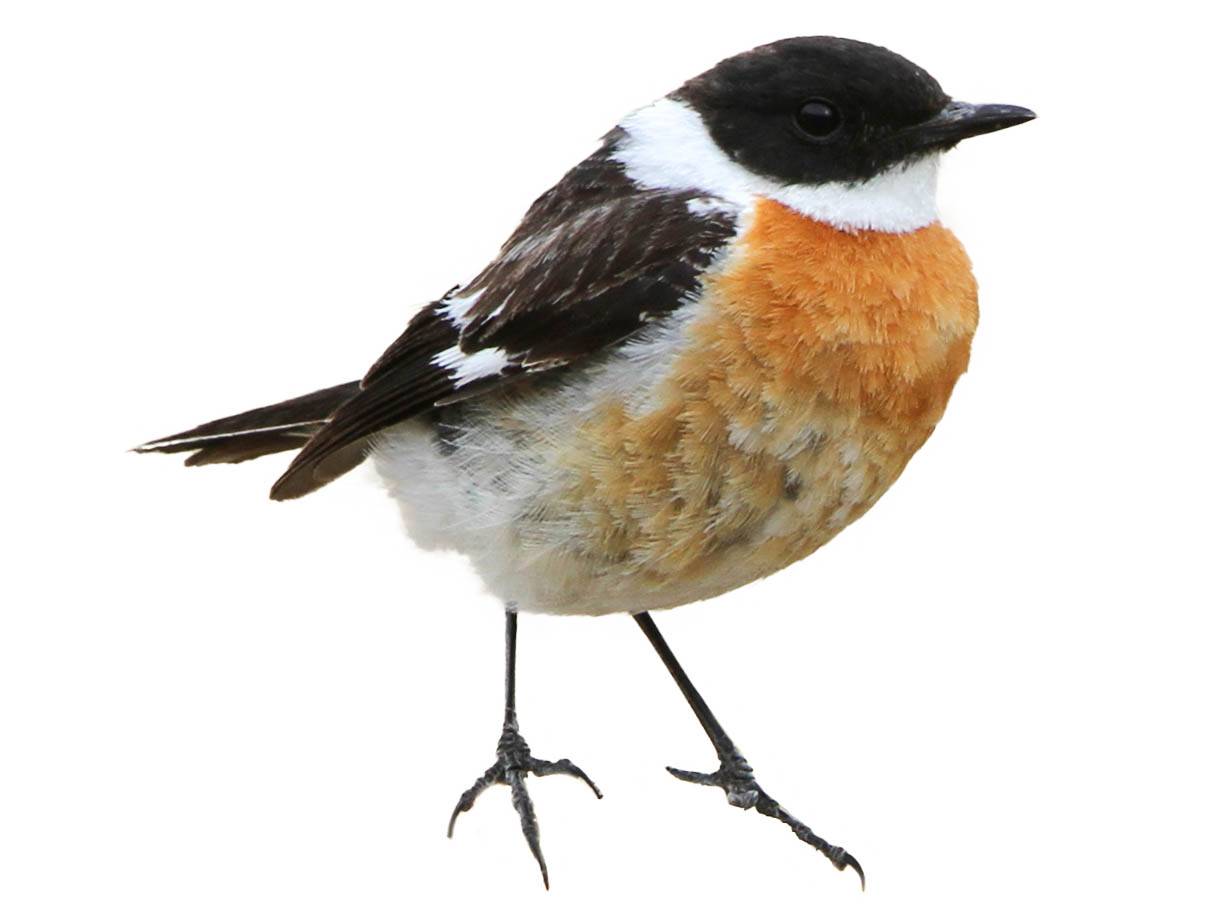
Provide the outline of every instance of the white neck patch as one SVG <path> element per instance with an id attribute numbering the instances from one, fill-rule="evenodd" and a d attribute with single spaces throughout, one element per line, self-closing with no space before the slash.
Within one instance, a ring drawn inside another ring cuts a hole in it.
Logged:
<path id="1" fill-rule="evenodd" d="M 718 197 L 745 209 L 761 196 L 775 200 L 808 217 L 847 231 L 870 230 L 897 233 L 912 231 L 938 221 L 936 198 L 938 155 L 927 156 L 906 167 L 898 166 L 868 180 L 856 183 L 832 182 L 816 185 L 783 184 L 750 171 L 730 159 L 713 140 L 698 113 L 685 103 L 666 97 L 627 116 L 620 125 L 627 133 L 612 157 L 623 165 L 629 177 L 644 188 L 680 191 L 690 190 Z"/>

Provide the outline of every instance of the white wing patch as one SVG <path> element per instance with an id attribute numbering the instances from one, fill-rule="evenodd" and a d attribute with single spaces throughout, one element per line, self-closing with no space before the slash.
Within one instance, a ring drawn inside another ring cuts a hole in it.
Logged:
<path id="1" fill-rule="evenodd" d="M 500 374 L 511 363 L 507 352 L 501 348 L 488 348 L 469 353 L 464 351 L 457 345 L 437 353 L 431 360 L 433 365 L 452 373 L 454 386 L 459 388 L 479 379 Z"/>
<path id="2" fill-rule="evenodd" d="M 688 201 L 685 205 L 691 214 L 702 217 L 712 215 L 725 214 L 738 217 L 740 210 L 739 206 L 728 201 L 711 197 L 698 197 Z"/>
<path id="3" fill-rule="evenodd" d="M 482 291 L 478 290 L 467 295 L 457 294 L 443 302 L 438 309 L 450 322 L 463 329 L 469 322 L 468 314 L 481 296 Z"/>

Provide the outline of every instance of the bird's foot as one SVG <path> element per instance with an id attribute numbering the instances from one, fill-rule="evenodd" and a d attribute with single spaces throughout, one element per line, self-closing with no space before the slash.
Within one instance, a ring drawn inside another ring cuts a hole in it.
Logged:
<path id="1" fill-rule="evenodd" d="M 526 776 L 530 774 L 540 777 L 556 774 L 566 774 L 584 781 L 599 799 L 602 793 L 584 771 L 567 759 L 547 761 L 534 758 L 515 721 L 507 721 L 497 747 L 497 761 L 461 796 L 451 816 L 447 836 L 452 837 L 456 820 L 461 813 L 470 810 L 481 793 L 492 785 L 507 785 L 511 789 L 513 805 L 519 815 L 522 831 L 530 849 L 539 866 L 545 887 L 549 888 L 548 870 L 540 845 L 538 824 L 534 808 L 525 783 Z"/>
<path id="2" fill-rule="evenodd" d="M 829 843 L 788 812 L 760 787 L 747 760 L 736 751 L 721 759 L 719 769 L 712 773 L 700 773 L 669 767 L 668 771 L 682 781 L 722 788 L 730 805 L 745 809 L 754 808 L 761 814 L 778 820 L 787 825 L 799 838 L 824 854 L 839 871 L 851 867 L 858 875 L 865 891 L 865 875 L 858 861 L 843 848 Z"/>

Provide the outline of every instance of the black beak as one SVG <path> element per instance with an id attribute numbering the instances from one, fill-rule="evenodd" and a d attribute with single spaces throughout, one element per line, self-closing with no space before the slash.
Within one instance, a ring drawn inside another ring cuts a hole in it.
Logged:
<path id="1" fill-rule="evenodd" d="M 1035 119 L 1035 113 L 1027 108 L 1011 105 L 989 104 L 976 105 L 964 102 L 952 101 L 938 114 L 926 121 L 901 131 L 898 136 L 906 141 L 911 141 L 915 148 L 947 147 L 964 139 L 1008 128 Z"/>

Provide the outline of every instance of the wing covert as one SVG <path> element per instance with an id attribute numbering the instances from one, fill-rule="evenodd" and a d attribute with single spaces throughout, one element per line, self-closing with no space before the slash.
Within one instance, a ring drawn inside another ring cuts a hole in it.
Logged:
<path id="1" fill-rule="evenodd" d="M 369 435 L 445 404 L 483 394 L 522 374 L 553 370 L 617 344 L 647 323 L 674 311 L 696 294 L 702 273 L 736 232 L 737 212 L 729 205 L 692 192 L 678 193 L 638 189 L 611 158 L 612 133 L 602 148 L 536 201 L 497 256 L 472 282 L 424 308 L 368 371 L 357 394 L 307 444 L 271 491 L 274 499 L 296 498 L 321 486 L 353 466 Z"/>

